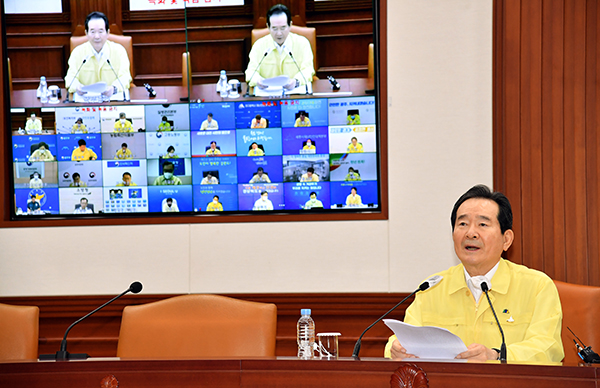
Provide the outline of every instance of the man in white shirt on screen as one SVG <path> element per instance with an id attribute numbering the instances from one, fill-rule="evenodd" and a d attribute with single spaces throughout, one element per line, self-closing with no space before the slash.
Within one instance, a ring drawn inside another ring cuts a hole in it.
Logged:
<path id="1" fill-rule="evenodd" d="M 71 53 L 68 63 L 69 67 L 65 80 L 65 85 L 70 86 L 68 93 L 86 94 L 81 88 L 86 85 L 91 85 L 102 81 L 108 85 L 102 94 L 107 97 L 123 91 L 123 88 L 129 89 L 132 78 L 130 72 L 130 63 L 126 49 L 122 45 L 108 40 L 108 36 L 110 32 L 108 18 L 102 12 L 91 12 L 85 20 L 85 31 L 89 42 L 76 46 Z"/>
<path id="2" fill-rule="evenodd" d="M 87 207 L 88 203 L 88 202 L 87 198 L 84 197 L 80 199 L 80 207 L 79 207 L 74 210 L 74 214 L 93 214 L 93 210 L 92 212 L 91 208 Z"/>
<path id="3" fill-rule="evenodd" d="M 202 122 L 200 130 L 218 130 L 218 123 L 214 118 L 213 120 L 213 116 L 212 112 L 207 114 L 207 119 Z"/>
<path id="4" fill-rule="evenodd" d="M 268 199 L 268 192 L 266 191 L 262 191 L 261 194 L 261 198 L 255 201 L 254 205 L 252 210 L 259 211 L 273 210 L 273 206 L 272 202 Z"/>

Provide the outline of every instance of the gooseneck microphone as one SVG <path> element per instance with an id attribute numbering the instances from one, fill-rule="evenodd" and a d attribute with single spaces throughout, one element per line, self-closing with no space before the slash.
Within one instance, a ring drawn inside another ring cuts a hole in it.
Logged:
<path id="1" fill-rule="evenodd" d="M 62 102 L 64 103 L 68 103 L 72 102 L 69 100 L 69 90 L 72 85 L 77 78 L 78 75 L 81 70 L 81 69 L 85 63 L 89 60 L 92 55 L 88 55 L 83 61 L 79 67 L 73 79 L 67 87 L 66 92 L 66 99 Z"/>
<path id="2" fill-rule="evenodd" d="M 441 275 L 436 275 L 426 280 L 421 284 L 420 284 L 419 288 L 414 291 L 402 300 L 378 319 L 365 329 L 357 341 L 355 345 L 352 357 L 359 360 L 359 354 L 361 346 L 361 342 L 362 338 L 367 331 L 397 308 L 408 299 L 417 293 L 417 292 L 426 290 L 438 284 L 443 278 Z"/>
<path id="3" fill-rule="evenodd" d="M 309 93 L 308 87 L 308 83 L 298 64 L 293 55 L 291 51 L 288 52 L 289 55 L 292 59 L 297 68 L 305 83 L 306 93 L 306 95 L 309 95 L 313 93 Z"/>
<path id="4" fill-rule="evenodd" d="M 488 302 L 498 326 L 502 338 L 502 342 L 500 350 L 499 359 L 502 363 L 506 363 L 507 359 L 507 352 L 505 338 L 503 331 L 494 309 L 488 293 L 489 289 L 487 282 L 483 281 L 480 285 L 481 289 L 485 294 L 487 298 Z"/>
<path id="5" fill-rule="evenodd" d="M 80 354 L 70 354 L 67 350 L 67 336 L 70 330 L 76 325 L 93 314 L 118 299 L 129 292 L 136 294 L 140 292 L 143 286 L 140 282 L 136 281 L 131 284 L 129 288 L 120 294 L 84 316 L 76 321 L 68 327 L 61 342 L 60 349 L 56 354 L 48 354 L 40 355 L 39 360 L 50 360 L 65 361 L 77 359 L 85 359 L 89 358 L 89 355 L 84 353 Z"/>
<path id="6" fill-rule="evenodd" d="M 122 89 L 123 93 L 123 101 L 125 102 L 129 101 L 126 97 L 126 92 L 124 86 L 118 76 L 109 59 L 110 58 L 106 58 L 106 62 L 107 62 L 116 78 L 120 85 Z"/>
<path id="7" fill-rule="evenodd" d="M 248 80 L 247 83 L 247 89 L 245 95 L 244 93 L 244 97 L 249 97 L 250 85 L 250 83 L 251 81 L 258 71 L 259 70 L 262 63 L 268 54 L 270 54 L 273 50 L 273 48 L 269 48 L 264 54 L 260 61 L 258 65 L 251 76 Z"/>

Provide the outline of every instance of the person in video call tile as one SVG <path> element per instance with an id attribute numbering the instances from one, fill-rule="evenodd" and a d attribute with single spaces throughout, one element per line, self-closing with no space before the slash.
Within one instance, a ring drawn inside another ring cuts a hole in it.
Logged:
<path id="1" fill-rule="evenodd" d="M 213 118 L 213 114 L 208 112 L 207 116 L 207 120 L 206 118 L 201 124 L 200 130 L 218 130 L 218 121 Z"/>
<path id="2" fill-rule="evenodd" d="M 137 184 L 132 181 L 132 177 L 130 173 L 128 172 L 124 172 L 122 176 L 122 181 L 117 184 L 116 186 L 137 186 Z"/>
<path id="3" fill-rule="evenodd" d="M 35 150 L 29 158 L 28 160 L 29 162 L 42 161 L 53 161 L 54 157 L 48 148 L 50 147 L 44 142 L 40 142 L 38 145 L 38 149 Z"/>
<path id="4" fill-rule="evenodd" d="M 178 212 L 180 211 L 178 207 L 177 202 L 175 199 L 171 198 L 167 198 L 163 203 L 162 208 L 162 212 Z"/>
<path id="5" fill-rule="evenodd" d="M 175 147 L 171 145 L 167 149 L 167 153 L 163 155 L 162 156 L 163 159 L 176 158 L 178 158 L 177 154 L 175 152 Z"/>
<path id="6" fill-rule="evenodd" d="M 114 125 L 114 132 L 121 133 L 135 132 L 134 131 L 133 126 L 131 122 L 126 118 L 126 114 L 122 111 L 119 115 L 119 120 L 116 121 Z"/>
<path id="7" fill-rule="evenodd" d="M 214 177 L 209 173 L 202 179 L 201 184 L 219 184 L 218 178 Z"/>
<path id="8" fill-rule="evenodd" d="M 78 147 L 73 150 L 71 157 L 71 161 L 81 161 L 96 160 L 97 156 L 95 152 L 90 149 L 86 147 L 86 142 L 83 138 L 78 141 Z"/>
<path id="9" fill-rule="evenodd" d="M 122 143 L 121 147 L 116 153 L 114 159 L 118 159 L 122 160 L 127 159 L 133 159 L 133 155 L 132 151 L 128 149 L 128 147 L 127 143 Z"/>
<path id="10" fill-rule="evenodd" d="M 252 178 L 252 179 L 248 182 L 252 184 L 255 183 L 271 183 L 271 181 L 268 175 L 264 173 L 264 169 L 262 167 L 258 167 L 257 172 Z"/>
<path id="11" fill-rule="evenodd" d="M 359 143 L 356 137 L 352 137 L 351 139 L 351 143 L 348 145 L 347 150 L 348 153 L 362 153 L 363 151 L 363 147 L 361 143 Z"/>
<path id="12" fill-rule="evenodd" d="M 206 151 L 206 155 L 209 156 L 221 155 L 221 151 L 217 148 L 217 144 L 216 141 L 212 141 L 210 144 L 210 148 Z"/>
<path id="13" fill-rule="evenodd" d="M 181 179 L 176 176 L 174 176 L 174 172 L 175 168 L 174 163 L 167 161 L 163 165 L 163 175 L 157 177 L 154 182 L 154 185 L 182 185 Z"/>
<path id="14" fill-rule="evenodd" d="M 304 151 L 315 151 L 316 153 L 316 148 L 314 144 L 313 144 L 311 139 L 307 139 L 305 144 L 302 149 Z"/>
<path id="15" fill-rule="evenodd" d="M 306 116 L 306 112 L 304 111 L 300 111 L 299 113 L 299 117 L 296 119 L 294 127 L 310 127 L 311 125 L 310 119 Z"/>
<path id="16" fill-rule="evenodd" d="M 314 173 L 314 168 L 312 167 L 308 167 L 306 173 L 301 175 L 300 182 L 319 182 L 320 180 L 318 175 Z"/>
<path id="17" fill-rule="evenodd" d="M 37 214 L 41 213 L 41 206 L 38 200 L 36 195 L 32 194 L 31 196 L 30 194 L 30 199 L 27 204 L 27 213 L 30 214 Z"/>
<path id="18" fill-rule="evenodd" d="M 168 119 L 166 116 L 162 116 L 161 122 L 159 124 L 158 128 L 158 132 L 167 131 L 171 131 L 173 130 L 171 125 L 168 121 Z"/>
<path id="19" fill-rule="evenodd" d="M 346 198 L 346 206 L 353 207 L 362 205 L 362 201 L 361 196 L 357 194 L 357 189 L 354 187 L 351 188 L 351 192 Z"/>
<path id="20" fill-rule="evenodd" d="M 315 192 L 311 192 L 309 197 L 311 198 L 305 203 L 303 208 L 306 210 L 314 208 L 323 208 L 323 203 L 319 200 L 317 198 L 317 193 Z"/>
<path id="21" fill-rule="evenodd" d="M 352 167 L 348 167 L 348 172 L 346 176 L 345 181 L 360 181 L 362 180 L 359 173 L 355 171 Z"/>
<path id="22" fill-rule="evenodd" d="M 106 88 L 102 94 L 107 97 L 122 91 L 123 87 L 129 89 L 132 78 L 130 72 L 130 63 L 126 49 L 122 45 L 108 40 L 108 36 L 110 32 L 108 19 L 102 12 L 91 12 L 85 20 L 85 30 L 88 41 L 74 48 L 68 61 L 69 68 L 65 77 L 65 85 L 70 85 L 69 93 L 86 94 L 82 90 L 82 86 L 95 84 L 99 82 L 106 82 Z"/>
<path id="23" fill-rule="evenodd" d="M 261 197 L 257 200 L 255 202 L 252 210 L 259 211 L 273 210 L 273 206 L 272 202 L 268 199 L 268 192 L 266 191 L 262 191 L 261 193 Z"/>
<path id="24" fill-rule="evenodd" d="M 267 126 L 267 122 L 265 118 L 262 118 L 260 114 L 257 114 L 252 120 L 251 124 L 251 128 L 266 128 Z"/>
<path id="25" fill-rule="evenodd" d="M 360 115 L 358 114 L 351 114 L 347 116 L 347 125 L 359 125 L 361 124 Z"/>
<path id="26" fill-rule="evenodd" d="M 255 142 L 253 142 L 247 156 L 263 156 L 265 155 L 264 151 L 260 148 L 259 148 L 257 143 Z"/>
<path id="27" fill-rule="evenodd" d="M 73 214 L 93 214 L 93 211 L 87 206 L 88 204 L 88 199 L 84 197 L 83 196 L 80 200 L 80 207 L 79 207 L 74 210 Z"/>
<path id="28" fill-rule="evenodd" d="M 88 133 L 88 130 L 85 124 L 83 124 L 83 120 L 82 118 L 78 118 L 73 126 L 72 125 L 71 132 L 72 134 L 79 133 Z"/>
<path id="29" fill-rule="evenodd" d="M 36 113 L 32 112 L 30 117 L 27 120 L 25 126 L 25 130 L 27 134 L 41 134 L 42 132 L 42 123 L 40 119 L 36 117 Z"/>
<path id="30" fill-rule="evenodd" d="M 250 86 L 267 87 L 263 83 L 264 79 L 285 75 L 291 79 L 284 87 L 289 90 L 305 84 L 305 80 L 311 81 L 315 72 L 311 44 L 304 36 L 289 32 L 292 25 L 290 10 L 284 5 L 278 4 L 270 8 L 266 16 L 266 20 L 269 34 L 259 39 L 253 44 L 249 57 L 248 67 L 245 72 L 246 80 Z"/>
<path id="31" fill-rule="evenodd" d="M 69 184 L 69 187 L 87 187 L 87 183 L 81 180 L 80 175 L 78 172 L 74 172 L 72 175 L 73 182 Z"/>
<path id="32" fill-rule="evenodd" d="M 220 196 L 216 195 L 212 198 L 214 199 L 207 205 L 206 211 L 223 211 L 223 207 L 221 203 L 219 201 L 219 197 Z"/>
<path id="33" fill-rule="evenodd" d="M 38 188 L 42 188 L 44 187 L 44 183 L 42 179 L 41 180 L 40 175 L 36 170 L 31 176 L 31 178 L 29 184 L 29 188 L 33 188 L 31 189 Z"/>
<path id="34" fill-rule="evenodd" d="M 482 362 L 499 359 L 500 351 L 494 348 L 501 346 L 502 339 L 495 317 L 500 321 L 506 340 L 506 358 L 508 362 L 558 363 L 564 358 L 564 351 L 561 335 L 563 317 L 560 298 L 555 284 L 552 279 L 542 272 L 502 259 L 503 253 L 508 250 L 514 241 L 513 216 L 510 202 L 504 194 L 490 190 L 486 185 L 476 185 L 463 194 L 455 203 L 450 216 L 454 251 L 461 263 L 446 270 L 436 273 L 443 278 L 437 285 L 417 294 L 412 304 L 406 309 L 404 322 L 417 326 L 433 326 L 443 328 L 458 336 L 467 346 L 467 350 L 457 355 L 456 359 Z M 383 355 L 396 359 L 413 358 L 395 337 L 391 335 Z M 484 281 L 487 285 L 489 302 L 481 286 Z"/>

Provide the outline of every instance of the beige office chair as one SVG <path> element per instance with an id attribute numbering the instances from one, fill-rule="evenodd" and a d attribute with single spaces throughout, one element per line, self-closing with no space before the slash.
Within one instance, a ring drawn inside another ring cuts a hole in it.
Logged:
<path id="1" fill-rule="evenodd" d="M 316 73 L 318 69 L 316 43 L 317 43 L 316 36 L 316 29 L 313 27 L 307 27 L 292 25 L 290 31 L 291 32 L 305 37 L 309 40 L 313 54 L 313 62 L 314 68 Z M 251 33 L 251 40 L 252 46 L 260 38 L 269 34 L 268 28 L 264 28 L 260 29 L 253 29 Z M 312 79 L 316 80 L 319 78 L 315 75 Z"/>
<path id="2" fill-rule="evenodd" d="M 372 80 L 375 76 L 375 67 L 374 48 L 374 44 L 370 43 L 368 47 L 368 78 Z"/>
<path id="3" fill-rule="evenodd" d="M 38 355 L 39 329 L 39 308 L 36 306 L 19 306 L 3 304 L 0 303 L 0 360 L 18 360 L 37 359 Z"/>
<path id="4" fill-rule="evenodd" d="M 108 40 L 120 44 L 126 49 L 130 63 L 130 72 L 132 79 L 131 83 L 131 87 L 135 86 L 133 82 L 135 78 L 133 50 L 132 37 L 128 36 L 109 34 L 108 36 Z M 70 39 L 70 52 L 72 52 L 74 48 L 88 41 L 87 36 L 72 36 Z"/>
<path id="5" fill-rule="evenodd" d="M 274 304 L 269 304 L 245 301 L 217 295 L 193 294 L 180 296 L 142 305 L 125 307 L 122 318 L 117 353 L 117 357 L 142 358 L 229 357 L 275 356 L 277 309 Z"/>
<path id="6" fill-rule="evenodd" d="M 562 339 L 564 348 L 565 356 L 563 363 L 573 364 L 581 361 L 574 344 L 573 340 L 573 336 L 567 328 L 568 326 L 587 346 L 591 346 L 596 353 L 600 353 L 600 330 L 597 325 L 600 320 L 600 287 L 587 286 L 567 283 L 555 280 L 556 285 L 559 293 L 563 312 L 562 331 Z"/>
<path id="7" fill-rule="evenodd" d="M 185 52 L 183 53 L 182 54 L 182 85 L 185 89 L 186 88 L 193 85 L 192 78 L 191 58 L 189 52 Z"/>

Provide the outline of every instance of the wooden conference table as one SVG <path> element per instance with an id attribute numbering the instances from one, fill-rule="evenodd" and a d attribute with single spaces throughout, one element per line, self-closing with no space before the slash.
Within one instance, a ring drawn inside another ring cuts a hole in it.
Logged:
<path id="1" fill-rule="evenodd" d="M 17 387 L 38 388 L 59 387 L 63 388 L 134 387 L 152 388 L 187 387 L 284 387 L 288 388 L 299 387 L 389 387 L 391 374 L 406 363 L 378 358 L 356 360 L 344 358 L 335 361 L 315 360 L 300 360 L 289 357 L 277 358 L 229 359 L 141 360 L 110 358 L 63 362 L 0 362 L 0 387 Z M 576 366 L 550 365 L 501 364 L 497 362 L 478 363 L 456 362 L 434 362 L 420 361 L 415 363 L 424 370 L 432 388 L 477 387 L 493 388 L 508 387 L 547 388 L 551 387 L 590 388 L 600 386 L 599 367 L 588 365 Z"/>
<path id="2" fill-rule="evenodd" d="M 366 90 L 372 90 L 374 83 L 373 79 L 338 79 L 341 87 L 340 91 L 333 91 L 328 80 L 318 80 L 313 83 L 313 95 L 308 96 L 299 94 L 290 95 L 285 97 L 251 97 L 245 98 L 246 84 L 242 85 L 242 94 L 237 98 L 221 98 L 213 84 L 194 85 L 191 90 L 191 102 L 239 102 L 247 100 L 290 99 L 307 98 L 305 97 L 319 98 L 361 96 L 367 95 Z M 130 91 L 130 102 L 114 101 L 101 105 L 146 104 L 169 104 L 187 102 L 184 98 L 188 96 L 188 89 L 181 86 L 155 86 L 156 97 L 150 98 L 144 87 L 133 87 Z M 11 96 L 11 107 L 16 108 L 56 107 L 71 106 L 98 105 L 87 103 L 62 103 L 66 96 L 66 90 L 62 88 L 62 99 L 58 104 L 42 103 L 36 97 L 36 90 L 14 90 Z"/>

